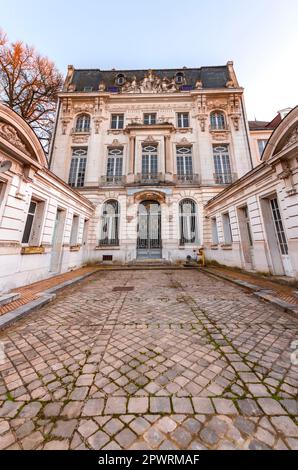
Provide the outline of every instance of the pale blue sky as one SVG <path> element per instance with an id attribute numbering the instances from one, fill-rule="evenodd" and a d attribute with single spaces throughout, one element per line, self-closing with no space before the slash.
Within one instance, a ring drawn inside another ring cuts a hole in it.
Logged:
<path id="1" fill-rule="evenodd" d="M 298 0 L 203 0 L 149 0 L 145 1 L 129 0 L 0 0 L 0 25 L 12 41 L 19 39 L 33 45 L 42 53 L 54 61 L 64 75 L 68 64 L 72 64 L 78 68 L 171 68 L 184 66 L 221 65 L 232 59 L 240 83 L 245 89 L 246 106 L 249 118 L 272 119 L 278 109 L 298 105 Z"/>

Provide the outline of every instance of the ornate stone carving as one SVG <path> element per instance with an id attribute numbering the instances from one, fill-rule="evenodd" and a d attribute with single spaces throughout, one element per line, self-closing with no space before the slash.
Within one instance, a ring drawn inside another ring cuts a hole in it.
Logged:
<path id="1" fill-rule="evenodd" d="M 212 136 L 213 140 L 219 141 L 223 141 L 227 139 L 228 135 L 228 131 L 220 131 L 210 130 L 210 132 Z"/>
<path id="2" fill-rule="evenodd" d="M 25 145 L 20 138 L 15 128 L 12 126 L 8 124 L 4 123 L 0 123 L 0 136 L 4 138 L 4 139 L 27 155 L 30 156 L 30 154 Z"/>
<path id="3" fill-rule="evenodd" d="M 74 112 L 92 112 L 94 109 L 94 104 L 92 103 L 82 103 L 78 104 L 75 104 L 74 107 Z"/>
<path id="4" fill-rule="evenodd" d="M 297 193 L 297 191 L 294 184 L 293 176 L 293 172 L 286 161 L 281 161 L 283 162 L 279 162 L 276 166 L 275 169 L 278 179 L 283 180 L 285 187 L 286 192 L 289 196 L 293 195 Z"/>
<path id="5" fill-rule="evenodd" d="M 125 84 L 119 89 L 123 93 L 161 93 L 176 92 L 180 90 L 180 86 L 186 83 L 185 78 L 183 78 L 182 83 L 177 84 L 174 76 L 170 79 L 166 77 L 161 78 L 154 73 L 150 68 L 142 80 L 138 81 L 136 76 L 133 76 L 132 80 L 130 81 L 126 79 Z"/>
<path id="6" fill-rule="evenodd" d="M 207 106 L 208 110 L 212 110 L 219 109 L 227 110 L 228 108 L 228 101 L 225 99 L 210 99 L 209 101 L 208 99 Z"/>
<path id="7" fill-rule="evenodd" d="M 88 137 L 90 136 L 86 135 L 82 135 L 74 134 L 72 138 L 74 144 L 75 143 L 81 143 L 79 144 L 87 143 L 88 141 Z"/>
<path id="8" fill-rule="evenodd" d="M 292 145 L 293 144 L 298 142 L 298 126 L 295 128 L 294 128 L 288 137 L 285 144 L 283 148 L 285 149 Z"/>

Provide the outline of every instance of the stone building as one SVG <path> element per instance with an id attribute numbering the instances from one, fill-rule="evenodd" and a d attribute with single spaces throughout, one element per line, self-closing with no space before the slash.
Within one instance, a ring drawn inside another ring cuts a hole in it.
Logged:
<path id="1" fill-rule="evenodd" d="M 206 230 L 205 245 L 207 257 L 222 264 L 282 276 L 286 275 L 298 279 L 298 107 L 295 107 L 278 125 L 268 141 L 263 152 L 261 164 L 246 174 L 209 201 L 205 207 L 205 214 L 209 221 L 209 231 Z"/>
<path id="2" fill-rule="evenodd" d="M 71 188 L 63 181 L 48 170 L 48 164 L 40 142 L 28 124 L 17 114 L 5 105 L 0 104 L 0 292 L 1 292 L 79 267 L 86 261 L 85 243 L 87 239 L 87 226 L 93 212 L 93 207 L 90 201 Z"/>
<path id="3" fill-rule="evenodd" d="M 55 133 L 50 158 L 50 168 L 59 177 L 91 201 L 95 208 L 94 216 L 90 222 L 89 241 L 89 256 L 91 260 L 121 262 L 130 262 L 137 259 L 156 258 L 174 262 L 183 260 L 205 241 L 205 226 L 204 205 L 227 186 L 250 171 L 254 165 L 250 144 L 249 127 L 245 112 L 243 89 L 239 86 L 232 62 L 228 62 L 226 66 L 154 70 L 76 70 L 70 65 L 63 91 L 60 95 Z"/>

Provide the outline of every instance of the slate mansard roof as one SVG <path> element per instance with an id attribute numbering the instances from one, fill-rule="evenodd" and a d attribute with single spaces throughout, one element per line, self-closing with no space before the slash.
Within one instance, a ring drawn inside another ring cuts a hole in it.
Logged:
<path id="1" fill-rule="evenodd" d="M 67 87 L 73 84 L 75 92 L 92 91 L 97 91 L 100 83 L 104 83 L 106 88 L 117 86 L 116 79 L 118 74 L 123 74 L 130 82 L 135 76 L 138 83 L 144 79 L 149 70 L 111 70 L 89 69 L 72 69 L 73 71 L 68 81 L 66 78 Z M 225 88 L 228 81 L 232 79 L 229 72 L 228 64 L 223 66 L 211 66 L 195 68 L 163 69 L 153 69 L 153 73 L 161 79 L 166 78 L 171 81 L 177 73 L 181 72 L 184 74 L 185 84 L 190 89 L 194 89 L 197 81 L 202 81 L 202 89 Z"/>

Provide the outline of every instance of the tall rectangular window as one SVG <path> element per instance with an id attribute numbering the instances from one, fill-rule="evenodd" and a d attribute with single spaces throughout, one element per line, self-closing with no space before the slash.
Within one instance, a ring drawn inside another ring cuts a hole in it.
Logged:
<path id="1" fill-rule="evenodd" d="M 215 173 L 215 182 L 218 184 L 228 184 L 232 183 L 232 176 L 230 162 L 229 154 L 228 145 L 213 145 L 213 153 Z"/>
<path id="2" fill-rule="evenodd" d="M 124 114 L 112 114 L 111 121 L 111 129 L 123 129 L 124 125 Z"/>
<path id="3" fill-rule="evenodd" d="M 144 116 L 144 124 L 147 125 L 152 125 L 156 124 L 156 113 L 145 113 Z"/>
<path id="4" fill-rule="evenodd" d="M 180 180 L 184 181 L 185 180 L 192 180 L 193 176 L 192 150 L 192 146 L 177 146 L 176 149 L 177 167 L 177 171 L 178 181 Z"/>
<path id="5" fill-rule="evenodd" d="M 118 147 L 120 148 L 110 148 L 108 149 L 107 172 L 107 182 L 112 182 L 121 181 L 122 177 L 123 163 L 123 147 Z"/>
<path id="6" fill-rule="evenodd" d="M 258 143 L 258 147 L 260 156 L 262 156 L 264 149 L 267 143 L 268 139 L 260 139 L 256 142 Z"/>
<path id="7" fill-rule="evenodd" d="M 31 199 L 27 216 L 24 230 L 22 238 L 22 243 L 31 245 L 32 246 L 36 246 L 39 244 L 39 240 L 40 236 L 43 219 L 44 207 L 44 202 L 32 199 Z"/>
<path id="8" fill-rule="evenodd" d="M 77 215 L 73 215 L 72 225 L 71 230 L 70 241 L 70 245 L 73 246 L 77 244 L 78 237 L 79 223 L 79 216 Z"/>
<path id="9" fill-rule="evenodd" d="M 212 237 L 212 243 L 215 245 L 217 245 L 219 240 L 218 239 L 218 233 L 217 226 L 217 222 L 215 217 L 213 217 L 212 219 L 211 217 L 211 221 Z"/>
<path id="10" fill-rule="evenodd" d="M 87 148 L 73 148 L 72 153 L 72 157 L 70 169 L 69 178 L 68 184 L 72 187 L 83 187 L 84 185 L 86 168 L 87 156 Z"/>
<path id="11" fill-rule="evenodd" d="M 178 128 L 188 128 L 189 126 L 189 113 L 177 113 L 177 124 Z"/>
<path id="12" fill-rule="evenodd" d="M 232 244 L 233 239 L 232 238 L 232 233 L 230 219 L 229 213 L 224 213 L 222 216 L 223 227 L 224 239 L 224 243 L 228 245 Z"/>
<path id="13" fill-rule="evenodd" d="M 153 144 L 149 145 L 143 145 L 142 150 L 142 179 L 150 180 L 151 179 L 155 179 L 157 178 L 158 170 L 158 161 L 157 148 L 157 144 Z"/>
<path id="14" fill-rule="evenodd" d="M 244 220 L 246 227 L 248 239 L 250 246 L 253 246 L 253 240 L 251 231 L 250 220 L 248 212 L 248 208 L 249 207 L 245 206 L 241 209 L 243 210 L 243 214 Z"/>
<path id="15" fill-rule="evenodd" d="M 281 253 L 283 255 L 287 255 L 288 253 L 288 246 L 286 237 L 285 233 L 278 203 L 277 198 L 274 198 L 270 200 L 270 204 L 274 223 L 275 227 L 276 234 Z"/>

